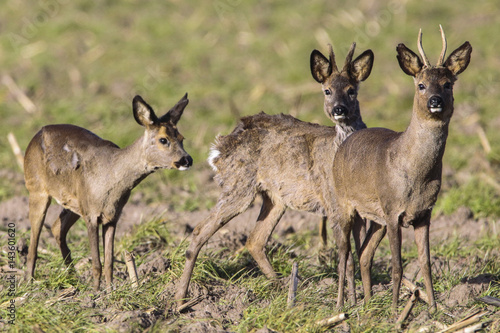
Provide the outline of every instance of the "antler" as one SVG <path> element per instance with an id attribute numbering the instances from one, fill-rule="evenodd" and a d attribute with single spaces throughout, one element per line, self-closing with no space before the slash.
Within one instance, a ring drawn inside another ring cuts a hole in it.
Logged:
<path id="1" fill-rule="evenodd" d="M 428 59 L 427 56 L 426 56 L 422 46 L 422 29 L 420 29 L 418 37 L 418 50 L 422 58 L 425 67 L 430 67 L 430 64 Z"/>
<path id="2" fill-rule="evenodd" d="M 356 44 L 357 43 L 353 42 L 346 57 L 345 63 L 343 68 L 343 72 L 344 71 L 348 70 L 352 61 L 352 58 L 355 50 Z"/>
<path id="3" fill-rule="evenodd" d="M 445 34 L 441 25 L 440 26 L 441 35 L 442 39 L 443 47 L 438 61 L 437 66 L 443 66 L 445 59 L 444 60 L 447 47 L 447 44 Z"/>
<path id="4" fill-rule="evenodd" d="M 328 70 L 329 74 L 336 73 L 338 73 L 338 69 L 335 60 L 335 56 L 333 50 L 333 48 L 331 44 L 328 44 L 329 48 L 329 52 L 330 64 Z"/>

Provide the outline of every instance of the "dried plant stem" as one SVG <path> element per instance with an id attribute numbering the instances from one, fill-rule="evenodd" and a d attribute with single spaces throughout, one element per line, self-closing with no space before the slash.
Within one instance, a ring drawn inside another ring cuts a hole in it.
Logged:
<path id="1" fill-rule="evenodd" d="M 396 323 L 397 329 L 400 330 L 401 328 L 402 323 L 407 319 L 413 307 L 419 298 L 420 291 L 419 289 L 415 289 L 412 295 L 406 305 L 403 311 L 400 315 Z"/>
<path id="2" fill-rule="evenodd" d="M 341 313 L 337 315 L 329 318 L 318 321 L 316 324 L 321 327 L 326 327 L 333 326 L 347 319 L 348 319 L 348 315 L 345 313 Z"/>
<path id="3" fill-rule="evenodd" d="M 464 319 L 449 326 L 447 328 L 440 331 L 437 333 L 448 333 L 458 331 L 458 330 L 472 325 L 477 323 L 481 318 L 489 313 L 489 311 L 477 311 L 477 312 Z"/>
<path id="4" fill-rule="evenodd" d="M 189 308 L 197 304 L 203 300 L 204 298 L 203 294 L 198 296 L 190 300 L 184 304 L 178 307 L 177 310 L 180 313 Z"/>
<path id="5" fill-rule="evenodd" d="M 14 154 L 16 158 L 18 164 L 22 171 L 23 169 L 24 171 L 24 157 L 21 149 L 13 133 L 9 132 L 7 136 L 9 143 Z"/>
<path id="6" fill-rule="evenodd" d="M 138 286 L 138 278 L 135 261 L 133 254 L 127 251 L 124 251 L 124 258 L 129 275 L 131 282 L 131 284 L 133 288 L 137 288 Z"/>
<path id="7" fill-rule="evenodd" d="M 29 114 L 36 112 L 36 106 L 31 100 L 18 86 L 12 77 L 7 74 L 3 75 L 1 80 L 4 85 L 8 88 L 10 92 L 14 97 Z"/>

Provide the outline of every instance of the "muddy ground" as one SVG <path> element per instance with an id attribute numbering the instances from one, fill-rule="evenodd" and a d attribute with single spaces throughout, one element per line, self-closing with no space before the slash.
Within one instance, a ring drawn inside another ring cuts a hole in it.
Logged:
<path id="1" fill-rule="evenodd" d="M 183 332 L 226 332 L 231 325 L 236 324 L 243 318 L 243 312 L 249 303 L 261 302 L 264 308 L 268 301 L 258 299 L 250 290 L 234 285 L 227 286 L 217 283 L 207 286 L 202 286 L 192 283 L 190 287 L 190 297 L 204 296 L 202 301 L 180 316 L 174 314 L 172 301 L 175 290 L 174 282 L 166 286 L 160 296 L 171 309 L 170 315 L 164 316 L 161 309 L 119 311 L 110 304 L 97 304 L 89 297 L 80 297 L 83 306 L 100 308 L 99 314 L 95 318 L 96 322 L 121 332 L 146 329 L 156 323 L 155 327 L 174 329 Z M 157 217 L 174 221 L 178 227 L 173 230 L 174 238 L 180 240 L 188 236 L 195 226 L 207 215 L 208 211 L 184 212 L 174 212 L 166 205 L 159 204 L 148 206 L 141 204 L 140 191 L 131 198 L 125 208 L 118 226 L 116 238 L 120 238 L 131 232 L 136 224 Z M 467 245 L 488 233 L 498 234 L 500 222 L 483 219 L 474 219 L 469 209 L 463 208 L 450 216 L 438 216 L 432 220 L 430 245 L 436 244 L 460 234 L 460 241 Z M 251 209 L 236 218 L 214 236 L 202 251 L 208 248 L 223 249 L 220 256 L 229 256 L 244 246 L 248 234 L 255 223 L 259 210 L 259 202 L 255 203 Z M 497 277 L 486 274 L 476 276 L 463 276 L 460 284 L 444 293 L 438 293 L 439 302 L 444 304 L 459 316 L 465 305 L 485 291 Z M 321 243 L 317 234 L 318 217 L 310 214 L 288 210 L 274 233 L 279 236 L 273 242 L 287 234 L 310 231 L 317 239 L 315 243 Z M 0 203 L 0 224 L 6 228 L 9 223 L 15 223 L 17 231 L 29 230 L 27 197 L 20 196 Z M 142 248 L 135 248 L 136 256 L 146 255 L 150 256 L 138 268 L 139 277 L 153 277 L 157 274 L 161 274 L 170 268 L 171 263 L 158 252 L 148 253 L 147 244 Z M 466 271 L 469 265 L 481 265 L 486 258 L 468 258 L 453 260 L 443 260 L 434 256 L 433 261 L 433 273 L 438 275 L 458 271 Z M 418 261 L 414 260 L 405 265 L 404 274 L 411 279 L 419 279 Z M 331 277 L 321 281 L 318 286 L 318 292 L 332 298 L 332 306 L 335 300 L 329 295 L 332 285 L 337 283 Z M 390 258 L 375 256 L 374 269 L 390 269 Z M 39 249 L 43 250 L 49 241 L 55 243 L 48 228 L 44 228 Z M 118 279 L 127 280 L 125 265 L 116 263 L 114 276 Z M 51 205 L 46 221 L 53 221 L 61 209 L 56 205 Z M 390 281 L 383 281 L 374 287 L 374 293 L 390 289 Z M 414 241 L 411 228 L 403 230 L 403 244 Z M 19 254 L 25 258 L 27 239 L 19 239 L 18 244 Z M 318 264 L 316 249 L 312 249 L 308 255 L 314 264 Z M 71 295 L 72 291 L 64 290 L 59 293 L 59 297 L 65 297 L 64 293 Z M 342 325 L 335 329 L 341 332 L 350 330 Z M 86 263 L 87 258 L 76 264 L 76 268 Z M 500 254 L 499 249 L 488 255 L 496 256 Z M 427 320 L 418 317 L 416 322 Z M 260 333 L 272 331 L 265 328 Z M 6 237 L 5 232 L 1 231 L 1 237 Z M 356 292 L 362 294 L 361 287 Z"/>

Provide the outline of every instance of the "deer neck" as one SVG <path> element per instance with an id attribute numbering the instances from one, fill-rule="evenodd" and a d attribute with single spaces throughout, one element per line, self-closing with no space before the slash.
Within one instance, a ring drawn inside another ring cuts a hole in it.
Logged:
<path id="1" fill-rule="evenodd" d="M 444 153 L 448 132 L 449 120 L 444 121 L 432 119 L 423 119 L 423 118 L 417 110 L 413 110 L 411 120 L 409 126 L 401 135 L 399 141 L 399 149 L 403 154 L 400 153 L 401 158 L 400 162 L 406 164 L 406 168 L 410 170 L 414 170 L 416 174 L 425 176 L 432 172 L 441 172 L 441 161 Z"/>
<path id="2" fill-rule="evenodd" d="M 118 149 L 110 157 L 110 162 L 114 167 L 110 170 L 108 179 L 116 185 L 118 191 L 130 191 L 142 181 L 147 176 L 154 171 L 146 166 L 147 164 L 144 158 L 143 137 L 141 137 L 129 146 L 122 149 Z"/>

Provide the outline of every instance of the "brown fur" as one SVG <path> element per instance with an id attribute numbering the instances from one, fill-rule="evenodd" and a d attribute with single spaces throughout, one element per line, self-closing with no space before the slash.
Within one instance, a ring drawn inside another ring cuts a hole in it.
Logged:
<path id="1" fill-rule="evenodd" d="M 216 231 L 237 215 L 247 210 L 258 194 L 264 199 L 256 226 L 250 235 L 246 246 L 264 274 L 269 278 L 277 277 L 265 253 L 265 245 L 287 207 L 298 210 L 308 211 L 332 219 L 335 202 L 331 188 L 333 157 L 340 143 L 355 130 L 366 127 L 362 121 L 357 100 L 358 83 L 369 75 L 373 61 L 373 54 L 368 50 L 355 60 L 356 65 L 350 60 L 355 49 L 353 44 L 343 71 L 333 70 L 333 51 L 330 52 L 330 62 L 316 50 L 311 54 L 311 70 L 314 76 L 322 85 L 325 95 L 325 113 L 338 123 L 335 127 L 322 126 L 304 122 L 287 115 L 268 115 L 263 113 L 243 118 L 230 135 L 217 137 L 210 156 L 209 162 L 216 172 L 215 178 L 221 186 L 222 190 L 217 202 L 207 218 L 195 228 L 191 242 L 186 252 L 186 262 L 182 277 L 177 288 L 176 298 L 179 305 L 184 302 L 196 259 L 201 248 Z M 354 275 L 351 257 L 350 288 L 354 298 Z M 342 113 L 334 112 L 334 107 L 340 107 Z"/>
<path id="2" fill-rule="evenodd" d="M 423 66 L 418 56 L 401 43 L 397 48 L 399 63 L 404 72 L 414 77 L 416 89 L 411 120 L 407 129 L 400 133 L 381 128 L 374 128 L 361 130 L 348 137 L 339 148 L 335 157 L 333 171 L 339 210 L 338 224 L 343 232 L 343 240 L 339 245 L 339 257 L 347 257 L 350 251 L 349 234 L 357 216 L 375 221 L 375 230 L 368 233 L 361 250 L 360 265 L 366 300 L 371 296 L 370 268 L 375 250 L 387 229 L 392 255 L 393 309 L 396 310 L 402 274 L 401 251 L 401 227 L 413 226 L 419 255 L 419 259 L 431 308 L 435 309 L 435 304 L 430 267 L 429 242 L 429 230 L 431 211 L 439 193 L 441 182 L 442 161 L 447 137 L 449 124 L 453 111 L 453 92 L 452 87 L 457 75 L 467 67 L 472 49 L 467 41 L 451 54 L 446 63 L 428 67 Z M 441 100 L 440 112 L 432 111 L 433 101 Z"/>
<path id="3" fill-rule="evenodd" d="M 175 126 L 188 102 L 186 94 L 163 118 L 158 119 L 151 108 L 138 96 L 133 100 L 134 116 L 138 123 L 146 128 L 144 135 L 134 142 L 131 146 L 121 149 L 112 142 L 104 140 L 87 130 L 73 125 L 51 125 L 43 127 L 34 137 L 28 146 L 25 156 L 25 176 L 26 186 L 29 192 L 29 217 L 31 224 L 31 238 L 27 264 L 26 279 L 34 278 L 38 242 L 47 209 L 53 197 L 64 208 L 58 219 L 54 223 L 51 229 L 67 265 L 71 264 L 71 254 L 66 242 L 66 234 L 80 216 L 85 220 L 88 232 L 93 267 L 94 289 L 100 289 L 101 264 L 99 257 L 98 226 L 103 225 L 104 260 L 104 271 L 108 287 L 112 286 L 113 252 L 115 227 L 123 208 L 129 197 L 131 191 L 140 181 L 159 168 L 188 168 L 192 163 L 192 158 L 183 150 L 182 137 Z"/>

